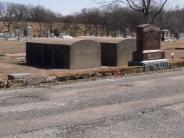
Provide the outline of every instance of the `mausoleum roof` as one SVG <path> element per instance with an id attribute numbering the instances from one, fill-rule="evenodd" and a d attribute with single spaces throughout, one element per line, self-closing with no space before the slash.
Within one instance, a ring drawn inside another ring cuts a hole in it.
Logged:
<path id="1" fill-rule="evenodd" d="M 130 38 L 116 37 L 96 37 L 86 36 L 82 36 L 78 38 L 82 38 L 87 40 L 89 40 L 87 39 L 96 41 L 100 43 L 112 43 L 113 45 L 113 43 L 116 44 L 117 44 L 125 40 L 130 39 Z M 132 37 L 131 39 L 133 39 Z"/>
<path id="2" fill-rule="evenodd" d="M 68 39 L 56 38 L 37 38 L 32 40 L 28 43 L 33 43 L 48 44 L 53 44 L 60 45 L 71 46 L 76 43 L 82 41 L 88 41 L 86 40 L 85 40 L 77 38 Z"/>

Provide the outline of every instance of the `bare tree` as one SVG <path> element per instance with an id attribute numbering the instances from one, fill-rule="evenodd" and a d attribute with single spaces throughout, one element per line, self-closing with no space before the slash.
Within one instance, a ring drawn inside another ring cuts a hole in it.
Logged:
<path id="1" fill-rule="evenodd" d="M 7 27 L 7 30 L 9 33 L 11 25 L 13 23 L 15 14 L 16 10 L 15 12 L 15 8 L 14 4 L 10 3 L 5 3 L 1 2 L 0 5 L 0 16 L 1 20 L 6 27 Z"/>
<path id="2" fill-rule="evenodd" d="M 121 3 L 126 5 L 135 11 L 140 12 L 143 14 L 144 18 L 146 23 L 154 23 L 155 18 L 159 15 L 168 1 L 169 0 L 158 0 L 160 1 L 156 0 L 114 0 L 110 2 L 106 2 L 109 4 L 107 5 L 112 5 L 116 3 Z M 157 7 L 158 10 L 152 15 L 150 13 L 152 9 L 152 8 L 156 7 Z"/>

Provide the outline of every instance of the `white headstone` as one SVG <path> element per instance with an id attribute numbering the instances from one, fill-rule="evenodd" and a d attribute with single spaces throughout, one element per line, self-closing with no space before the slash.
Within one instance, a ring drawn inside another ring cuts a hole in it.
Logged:
<path id="1" fill-rule="evenodd" d="M 55 38 L 55 34 L 53 33 L 51 33 L 50 37 L 53 38 Z"/>
<path id="2" fill-rule="evenodd" d="M 163 41 L 170 41 L 171 39 L 171 35 L 170 30 L 164 29 L 166 30 L 162 30 L 162 37 L 161 37 Z"/>
<path id="3" fill-rule="evenodd" d="M 27 38 L 32 38 L 32 29 L 33 28 L 29 27 L 27 29 Z"/>
<path id="4" fill-rule="evenodd" d="M 50 38 L 51 36 L 51 35 L 50 31 L 47 31 L 47 37 Z"/>

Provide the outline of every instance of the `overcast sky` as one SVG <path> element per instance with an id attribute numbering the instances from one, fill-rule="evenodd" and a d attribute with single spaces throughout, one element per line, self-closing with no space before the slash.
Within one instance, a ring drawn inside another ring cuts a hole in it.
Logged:
<path id="1" fill-rule="evenodd" d="M 56 12 L 58 12 L 64 15 L 66 15 L 74 13 L 79 11 L 83 8 L 89 8 L 96 7 L 100 7 L 100 5 L 93 1 L 96 1 L 94 0 L 0 0 L 1 1 L 11 2 L 18 3 L 22 3 L 27 5 L 31 4 L 32 5 L 41 5 L 52 10 Z M 173 5 L 175 5 L 170 7 L 175 7 L 177 4 L 180 8 L 181 7 L 184 5 L 184 0 L 171 0 L 169 1 L 173 3 L 171 4 L 171 3 L 167 5 Z M 104 0 L 95 0 L 98 1 L 106 1 Z M 107 1 L 109 0 L 105 0 Z M 161 0 L 157 0 L 159 1 Z"/>

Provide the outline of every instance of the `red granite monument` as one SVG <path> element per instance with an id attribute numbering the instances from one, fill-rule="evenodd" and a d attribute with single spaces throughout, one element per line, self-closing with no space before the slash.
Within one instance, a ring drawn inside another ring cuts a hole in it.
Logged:
<path id="1" fill-rule="evenodd" d="M 139 65 L 144 66 L 145 71 L 150 70 L 158 70 L 165 69 L 169 68 L 169 63 L 168 59 L 165 59 L 165 51 L 163 50 L 161 50 L 161 34 L 160 36 L 161 31 L 159 27 L 149 24 L 145 24 L 141 25 L 136 28 L 137 38 L 137 48 L 136 52 L 133 53 L 133 61 L 129 64 L 134 65 Z"/>

